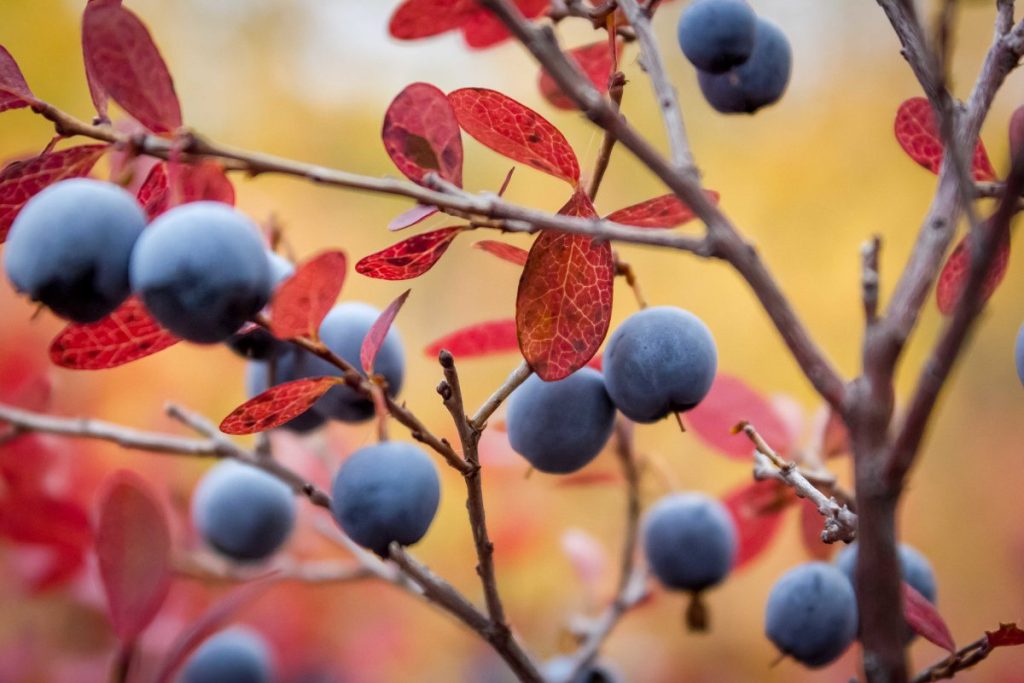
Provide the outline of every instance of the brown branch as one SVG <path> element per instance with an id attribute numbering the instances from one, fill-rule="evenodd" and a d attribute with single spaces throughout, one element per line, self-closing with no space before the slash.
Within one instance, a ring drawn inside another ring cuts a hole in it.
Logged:
<path id="1" fill-rule="evenodd" d="M 880 277 L 879 272 L 879 258 L 881 247 L 881 239 L 879 235 L 874 235 L 872 239 L 864 243 L 861 249 L 862 260 L 861 279 L 862 299 L 867 327 L 872 327 L 877 323 L 878 315 Z"/>
<path id="2" fill-rule="evenodd" d="M 990 646 L 988 636 L 984 636 L 961 648 L 955 653 L 937 662 L 918 674 L 912 679 L 912 683 L 926 683 L 953 678 L 958 672 L 966 670 L 974 666 L 988 657 L 994 649 Z"/>
<path id="3" fill-rule="evenodd" d="M 510 394 L 532 374 L 532 370 L 524 360 L 510 375 L 506 380 L 484 403 L 477 411 L 470 420 L 470 424 L 474 429 L 483 430 L 487 421 Z"/>
<path id="4" fill-rule="evenodd" d="M 602 141 L 602 145 L 597 157 L 588 190 L 591 201 L 595 200 L 609 163 L 617 139 L 612 131 L 606 131 Z M 616 71 L 609 78 L 609 96 L 617 111 L 621 106 L 626 81 L 625 76 L 621 71 Z"/>

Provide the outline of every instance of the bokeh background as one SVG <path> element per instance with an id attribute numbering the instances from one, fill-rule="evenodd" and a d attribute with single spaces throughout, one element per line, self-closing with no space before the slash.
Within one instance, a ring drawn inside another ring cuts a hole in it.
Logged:
<path id="1" fill-rule="evenodd" d="M 752 0 L 757 11 L 781 24 L 794 44 L 793 80 L 783 102 L 752 117 L 723 117 L 702 102 L 694 72 L 675 47 L 674 25 L 685 3 L 666 3 L 655 22 L 706 185 L 721 192 L 723 207 L 759 249 L 816 338 L 847 377 L 857 371 L 862 327 L 858 293 L 859 245 L 873 233 L 883 236 L 882 291 L 891 291 L 935 187 L 935 177 L 909 161 L 892 138 L 892 119 L 899 103 L 919 90 L 876 3 Z M 396 175 L 378 136 L 389 99 L 410 82 L 427 80 L 445 90 L 466 86 L 494 87 L 537 109 L 563 130 L 588 169 L 601 138 L 582 116 L 552 109 L 536 91 L 536 68 L 522 48 L 510 42 L 484 52 L 469 52 L 457 33 L 409 44 L 389 39 L 385 25 L 398 0 L 127 0 L 149 26 L 171 69 L 188 124 L 218 141 L 376 176 Z M 1024 533 L 1020 520 L 1024 393 L 1013 369 L 1013 340 L 1024 313 L 1024 273 L 1012 256 L 1009 275 L 989 306 L 945 393 L 900 512 L 900 535 L 930 557 L 937 571 L 940 609 L 961 645 L 1024 615 Z M 572 485 L 527 470 L 496 435 L 489 441 L 485 489 L 499 575 L 512 623 L 541 659 L 570 650 L 569 622 L 601 610 L 613 586 L 623 523 L 624 493 L 611 476 Z M 410 681 L 495 683 L 508 680 L 500 661 L 454 620 L 386 585 L 364 583 L 320 586 L 289 584 L 275 588 L 239 616 L 276 643 L 283 681 L 319 673 L 323 680 L 363 683 Z M 606 646 L 605 658 L 634 682 L 847 681 L 857 674 L 857 647 L 828 669 L 810 673 L 778 657 L 762 634 L 763 604 L 772 583 L 787 568 L 806 559 L 792 512 L 779 539 L 761 558 L 709 595 L 714 630 L 708 635 L 687 634 L 682 627 L 683 598 L 663 593 L 625 618 Z M 0 288 L 0 349 L 5 373 L 36 366 L 55 384 L 50 409 L 57 414 L 88 415 L 147 429 L 180 431 L 161 411 L 172 400 L 218 420 L 244 399 L 243 362 L 224 348 L 182 345 L 126 367 L 95 373 L 46 368 L 46 346 L 62 323 L 17 297 L 6 283 Z M 0 544 L 0 679 L 14 681 L 103 681 L 113 647 L 93 566 L 68 585 L 38 593 L 26 584 L 39 560 L 30 549 L 4 542 Z M 404 399 L 438 433 L 455 436 L 434 389 L 441 373 L 422 350 L 430 340 L 473 322 L 512 316 L 518 270 L 472 248 L 473 236 L 460 238 L 437 267 L 413 283 L 376 282 L 350 272 L 342 297 L 383 306 L 411 284 L 413 292 L 398 321 L 409 361 Z M 727 266 L 677 254 L 625 246 L 650 302 L 687 307 L 708 322 L 718 342 L 721 370 L 742 377 L 765 395 L 788 394 L 810 415 L 819 403 L 745 285 Z M 409 202 L 319 187 L 290 178 L 236 179 L 240 207 L 259 222 L 277 221 L 298 258 L 328 247 L 345 249 L 351 262 L 394 241 L 384 227 Z M 92 114 L 78 38 L 82 0 L 4 0 L 0 5 L 0 42 L 15 55 L 36 95 L 86 119 Z M 72 487 L 87 506 L 102 475 L 118 466 L 136 469 L 161 488 L 177 515 L 177 542 L 182 554 L 197 548 L 186 517 L 190 489 L 210 463 L 48 439 L 60 486 Z M 638 449 L 668 474 L 645 478 L 646 503 L 675 486 L 720 496 L 750 479 L 749 466 L 722 457 L 666 421 L 637 429 Z M 475 599 L 480 598 L 460 481 L 446 470 L 441 512 L 415 554 Z M 958 95 L 966 96 L 992 33 L 993 2 L 964 2 L 959 13 L 952 81 Z M 231 585 L 181 578 L 144 644 L 154 654 Z M 279 453 L 330 463 L 316 476 L 325 477 L 347 452 L 374 439 L 372 426 L 331 426 L 327 433 L 303 440 L 276 436 Z M 597 204 L 603 213 L 664 192 L 628 153 L 617 149 Z M 53 133 L 47 123 L 22 109 L 0 119 L 0 156 L 11 159 L 41 150 Z M 630 46 L 623 57 L 628 78 L 624 113 L 664 149 L 664 136 L 651 93 Z M 1024 96 L 1019 73 L 1003 87 L 982 134 L 997 170 L 1007 166 L 1006 121 Z M 507 197 L 553 211 L 566 200 L 564 184 L 529 169 L 518 168 Z M 460 364 L 469 404 L 482 402 L 520 360 L 509 355 Z M 493 191 L 510 163 L 466 137 L 466 188 Z M 607 552 L 606 569 L 584 583 L 561 547 L 569 529 L 586 532 Z M 942 323 L 931 300 L 899 374 L 899 398 L 905 398 Z M 297 560 L 345 557 L 309 527 L 325 516 L 302 502 L 305 528 L 287 550 Z M 1001 650 L 963 681 L 1024 681 L 1024 651 Z M 918 639 L 910 651 L 916 669 L 940 658 L 941 650 Z M 613 326 L 636 309 L 632 295 L 619 283 Z M 559 30 L 568 46 L 592 41 L 590 30 L 566 25 Z M 597 475 L 616 472 L 610 451 L 584 471 Z M 844 458 L 831 463 L 844 478 L 850 465 Z"/>

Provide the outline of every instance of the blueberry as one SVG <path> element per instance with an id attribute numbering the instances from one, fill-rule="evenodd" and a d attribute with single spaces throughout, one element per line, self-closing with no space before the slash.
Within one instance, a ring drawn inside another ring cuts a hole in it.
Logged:
<path id="1" fill-rule="evenodd" d="M 1022 325 L 1017 336 L 1015 348 L 1015 360 L 1018 377 L 1023 385 L 1024 383 L 1024 325 Z"/>
<path id="2" fill-rule="evenodd" d="M 714 109 L 722 113 L 753 113 L 763 107 L 777 102 L 783 95 L 790 79 L 792 55 L 788 40 L 779 27 L 768 21 L 758 18 L 753 52 L 743 64 L 729 71 L 717 74 L 698 71 L 698 79 L 701 90 L 705 98 Z"/>
<path id="3" fill-rule="evenodd" d="M 263 471 L 233 460 L 225 460 L 213 467 L 203 478 L 194 492 L 191 508 L 193 523 L 200 534 L 214 549 L 239 562 L 258 561 L 267 558 L 281 547 L 288 538 L 294 526 L 296 514 L 296 503 L 292 490 L 284 483 Z"/>
<path id="4" fill-rule="evenodd" d="M 180 683 L 269 683 L 273 680 L 272 661 L 268 645 L 260 635 L 249 629 L 240 627 L 235 627 L 215 634 L 202 643 L 191 656 L 183 668 Z"/>
<path id="5" fill-rule="evenodd" d="M 554 683 L 621 683 L 623 679 L 618 672 L 599 662 L 593 663 L 586 667 L 574 678 L 570 680 L 568 676 L 573 671 L 575 662 L 574 658 L 566 656 L 559 656 L 547 661 L 542 668 L 542 673 L 546 679 Z"/>
<path id="6" fill-rule="evenodd" d="M 745 0 L 694 0 L 681 15 L 678 26 L 678 42 L 686 58 L 699 70 L 711 73 L 721 73 L 745 62 L 753 52 L 757 19 L 755 13 Z"/>
<path id="7" fill-rule="evenodd" d="M 261 360 L 270 360 L 279 352 L 292 347 L 288 342 L 276 339 L 270 332 L 262 328 L 256 328 L 244 333 L 235 333 L 226 341 L 230 348 L 239 355 L 245 358 Z M 273 252 L 267 251 L 267 255 L 271 271 L 272 290 L 276 290 L 284 280 L 292 276 L 295 269 L 292 263 L 283 257 Z"/>
<path id="8" fill-rule="evenodd" d="M 674 307 L 655 307 L 643 310 L 627 318 L 610 337 L 604 356 L 604 370 L 607 389 L 612 400 L 621 412 L 634 421 L 645 423 L 654 422 L 674 412 L 686 411 L 697 405 L 709 392 L 717 367 L 717 352 L 711 333 L 703 322 L 691 313 Z"/>
<path id="9" fill-rule="evenodd" d="M 843 573 L 832 565 L 821 562 L 810 562 L 795 567 L 782 576 L 771 589 L 766 606 L 765 628 L 767 637 L 785 654 L 812 668 L 825 666 L 839 657 L 849 646 L 856 636 L 858 620 L 856 600 L 852 586 Z"/>
<path id="10" fill-rule="evenodd" d="M 95 322 L 115 310 L 130 295 L 129 262 L 132 250 L 146 223 L 146 216 L 134 197 L 123 189 L 112 184 L 88 179 L 73 179 L 59 182 L 45 189 L 30 199 L 18 214 L 11 227 L 4 252 L 4 268 L 15 289 L 44 304 L 60 316 L 81 323 Z"/>
<path id="11" fill-rule="evenodd" d="M 386 558 L 389 546 L 393 541 L 405 546 L 416 543 L 425 535 L 437 510 L 440 494 L 439 476 L 433 461 L 423 450 L 411 444 L 398 442 L 385 442 L 358 449 L 343 463 L 333 482 L 333 515 L 343 531 L 357 543 Z"/>
<path id="12" fill-rule="evenodd" d="M 133 290 L 141 296 L 151 314 L 166 328 L 182 338 L 199 343 L 213 343 L 226 340 L 267 303 L 271 290 L 271 269 L 256 225 L 241 213 L 221 203 L 204 201 L 181 205 L 159 216 L 140 237 L 132 254 L 130 271 Z"/>
<path id="13" fill-rule="evenodd" d="M 643 548 L 650 568 L 659 581 L 668 588 L 696 592 L 701 591 L 722 581 L 732 568 L 737 550 L 737 533 L 731 517 L 725 507 L 716 500 L 699 493 L 679 493 L 662 498 L 646 514 L 643 530 Z"/>
<path id="14" fill-rule="evenodd" d="M 563 379 L 547 383 L 534 374 L 512 393 L 508 405 L 507 423 L 509 440 L 512 448 L 525 457 L 533 467 L 543 472 L 563 474 L 579 470 L 595 458 L 606 445 L 614 426 L 615 409 L 606 391 L 604 381 L 600 373 L 590 368 L 583 368 Z"/>
<path id="15" fill-rule="evenodd" d="M 930 602 L 935 603 L 937 595 L 937 588 L 934 573 L 930 562 L 917 550 L 907 544 L 898 544 L 898 555 L 901 568 L 902 578 Z M 838 567 L 853 585 L 855 580 L 855 574 L 858 550 L 858 544 L 855 542 L 842 550 L 837 556 L 835 561 Z"/>
<path id="16" fill-rule="evenodd" d="M 246 363 L 246 395 L 251 398 L 269 389 L 269 376 L 270 368 L 268 363 L 253 360 Z M 279 352 L 274 360 L 275 366 L 275 385 L 298 379 L 294 374 L 294 369 L 296 364 L 297 350 L 287 349 Z M 318 429 L 326 422 L 326 417 L 310 408 L 281 427 L 297 433 L 306 433 Z"/>

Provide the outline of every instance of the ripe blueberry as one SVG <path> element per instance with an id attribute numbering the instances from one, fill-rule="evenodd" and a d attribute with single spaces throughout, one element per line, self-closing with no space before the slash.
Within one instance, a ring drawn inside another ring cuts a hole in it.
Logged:
<path id="1" fill-rule="evenodd" d="M 743 64 L 723 73 L 717 74 L 698 71 L 698 79 L 701 90 L 705 98 L 714 109 L 722 113 L 753 113 L 763 107 L 777 102 L 784 93 L 790 78 L 792 56 L 789 41 L 779 27 L 769 21 L 758 18 L 753 52 Z"/>
<path id="2" fill-rule="evenodd" d="M 292 346 L 287 342 L 276 339 L 270 332 L 262 328 L 256 328 L 244 333 L 235 333 L 226 341 L 230 348 L 239 355 L 245 358 L 261 360 L 270 360 L 279 352 L 287 349 Z M 283 281 L 293 275 L 295 270 L 293 264 L 283 257 L 273 252 L 266 251 L 270 267 L 272 290 L 276 289 Z"/>
<path id="3" fill-rule="evenodd" d="M 643 530 L 643 548 L 650 568 L 662 584 L 671 589 L 698 592 L 722 581 L 731 570 L 737 551 L 737 533 L 731 517 L 725 507 L 716 500 L 699 493 L 679 493 L 662 498 L 646 514 Z"/>
<path id="4" fill-rule="evenodd" d="M 745 62 L 753 52 L 757 19 L 755 13 L 745 0 L 695 0 L 683 11 L 678 24 L 678 42 L 686 58 L 699 70 L 711 73 L 721 73 Z"/>
<path id="5" fill-rule="evenodd" d="M 180 683 L 271 683 L 273 676 L 272 658 L 266 641 L 258 634 L 247 628 L 235 627 L 216 634 L 205 641 L 199 646 L 184 666 Z"/>

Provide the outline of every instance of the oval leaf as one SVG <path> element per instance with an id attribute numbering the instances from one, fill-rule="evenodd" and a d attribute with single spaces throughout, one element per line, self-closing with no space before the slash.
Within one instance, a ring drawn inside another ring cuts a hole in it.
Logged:
<path id="1" fill-rule="evenodd" d="M 459 125 L 470 135 L 484 145 L 509 158 L 566 181 L 575 186 L 579 183 L 580 172 L 577 157 L 562 133 L 539 114 L 507 96 L 496 91 L 482 88 L 465 88 L 450 93 L 448 97 L 454 108 Z"/>
<path id="2" fill-rule="evenodd" d="M 123 643 L 132 643 L 153 619 L 166 598 L 171 578 L 171 537 L 167 516 L 156 494 L 146 481 L 133 472 L 122 469 L 109 476 L 100 495 L 98 530 L 96 534 L 96 549 L 100 574 L 106 594 L 114 630 Z"/>
<path id="3" fill-rule="evenodd" d="M 163 162 L 154 165 L 136 196 L 151 220 L 175 205 L 198 201 L 216 201 L 234 206 L 235 202 L 235 191 L 221 164 L 207 160 L 202 160 L 192 164 L 170 164 Z"/>
<path id="4" fill-rule="evenodd" d="M 511 37 L 510 33 L 503 22 L 490 11 L 480 7 L 478 2 L 478 9 L 466 17 L 462 24 L 462 30 L 467 46 L 473 49 L 484 49 L 495 45 Z M 531 19 L 541 15 L 549 6 L 551 0 L 515 0 L 515 4 L 526 19 Z"/>
<path id="5" fill-rule="evenodd" d="M 916 162 L 933 173 L 938 173 L 941 167 L 944 149 L 929 101 L 922 97 L 915 97 L 907 100 L 901 104 L 897 112 L 894 129 L 897 140 L 906 153 Z M 975 181 L 991 181 L 997 178 L 981 139 L 979 139 L 972 160 L 972 171 Z"/>
<path id="6" fill-rule="evenodd" d="M 219 428 L 222 433 L 233 435 L 242 435 L 262 432 L 281 425 L 304 413 L 322 396 L 331 388 L 341 382 L 340 378 L 327 376 L 301 379 L 274 386 L 239 406 L 222 421 Z"/>
<path id="7" fill-rule="evenodd" d="M 16 62 L 9 52 L 0 44 L 0 112 L 30 106 L 37 101 L 24 78 Z"/>
<path id="8" fill-rule="evenodd" d="M 153 166 L 139 190 L 137 194 L 137 199 L 151 220 L 167 210 L 169 202 L 169 180 L 166 162 L 160 162 Z"/>
<path id="9" fill-rule="evenodd" d="M 576 62 L 594 87 L 603 94 L 608 92 L 609 82 L 617 57 L 621 52 L 622 42 L 616 40 L 616 54 L 613 53 L 608 40 L 601 40 L 597 42 L 570 50 L 566 54 Z M 546 70 L 542 70 L 538 82 L 538 86 L 543 97 L 556 108 L 574 111 L 577 107 L 573 100 L 566 96 Z"/>
<path id="10" fill-rule="evenodd" d="M 174 131 L 182 126 L 180 106 L 170 74 L 146 27 L 134 14 L 117 2 L 90 2 L 85 9 L 82 27 L 83 49 L 87 73 L 100 87 L 130 115 L 152 131 L 159 133 Z"/>
<path id="11" fill-rule="evenodd" d="M 668 194 L 645 201 L 616 211 L 606 217 L 607 220 L 626 225 L 645 228 L 672 228 L 686 223 L 696 217 L 691 208 L 674 195 Z M 706 189 L 705 194 L 712 203 L 717 204 L 719 199 L 719 193 Z"/>
<path id="12" fill-rule="evenodd" d="M 607 241 L 597 242 L 584 235 L 550 232 L 543 232 L 534 243 L 521 277 L 517 294 L 516 317 L 520 349 L 532 369 L 545 381 L 560 380 L 585 365 L 595 354 L 606 336 L 610 322 L 615 268 L 611 246 Z M 585 192 L 577 190 L 570 202 L 559 213 L 564 215 L 590 217 L 597 216 Z"/>
<path id="13" fill-rule="evenodd" d="M 936 287 L 936 300 L 940 312 L 945 315 L 951 314 L 955 308 L 969 277 L 971 268 L 970 235 L 966 235 L 959 243 L 949 257 L 939 276 Z M 982 284 L 981 293 L 981 300 L 984 304 L 994 293 L 1006 275 L 1010 250 L 1010 239 L 1008 233 L 1000 244 Z"/>
<path id="14" fill-rule="evenodd" d="M 346 257 L 342 251 L 328 251 L 311 258 L 298 266 L 294 274 L 276 289 L 270 307 L 270 331 L 281 340 L 305 336 L 315 339 L 322 321 L 336 301 L 342 290 L 346 274 Z"/>
<path id="15" fill-rule="evenodd" d="M 475 0 L 408 0 L 397 8 L 389 23 L 389 34 L 399 40 L 413 40 L 437 35 L 460 27 L 469 14 L 479 9 Z"/>
<path id="16" fill-rule="evenodd" d="M 98 370 L 116 367 L 156 353 L 176 344 L 180 339 L 163 328 L 153 319 L 137 297 L 131 297 L 110 315 L 94 323 L 84 324 L 73 323 L 65 327 L 52 342 L 49 351 L 52 362 L 61 367 L 83 370 Z"/>
<path id="17" fill-rule="evenodd" d="M 453 356 L 462 359 L 485 356 L 502 353 L 518 352 L 519 346 L 516 331 L 516 323 L 514 319 L 504 319 L 475 324 L 461 329 L 434 341 L 425 348 L 425 354 L 429 357 L 436 358 L 442 349 L 448 350 Z"/>
<path id="18" fill-rule="evenodd" d="M 439 212 L 438 207 L 419 204 L 397 216 L 388 224 L 387 229 L 390 231 L 399 231 L 413 226 L 434 215 Z"/>
<path id="19" fill-rule="evenodd" d="M 424 83 L 414 83 L 406 88 L 394 99 L 386 112 L 382 132 L 382 137 L 386 151 L 401 172 L 412 181 L 422 184 L 424 176 L 429 173 L 434 173 L 460 187 L 462 183 L 463 150 L 459 125 L 451 104 L 442 91 L 432 85 Z"/>
<path id="20" fill-rule="evenodd" d="M 790 431 L 769 401 L 747 385 L 743 380 L 720 372 L 716 377 L 708 394 L 697 406 L 686 414 L 686 424 L 706 444 L 723 454 L 736 459 L 751 459 L 754 447 L 744 433 L 733 433 L 733 426 L 742 421 L 750 422 L 774 450 L 784 456 L 790 451 L 793 445 Z"/>
<path id="21" fill-rule="evenodd" d="M 501 242 L 490 240 L 482 240 L 474 243 L 474 247 L 480 249 L 511 263 L 521 266 L 525 266 L 528 258 L 528 252 L 520 247 Z"/>
<path id="22" fill-rule="evenodd" d="M 420 234 L 397 243 L 379 252 L 366 256 L 357 263 L 355 268 L 357 272 L 368 277 L 387 280 L 403 280 L 418 277 L 432 268 L 447 250 L 456 236 L 464 229 L 460 226 L 455 226 Z"/>
<path id="23" fill-rule="evenodd" d="M 767 549 L 780 530 L 783 517 L 783 511 L 794 499 L 784 485 L 772 480 L 751 482 L 725 496 L 722 501 L 729 512 L 737 529 L 738 547 L 733 569 L 737 569 L 752 561 Z"/>
<path id="24" fill-rule="evenodd" d="M 379 316 L 363 340 L 360 352 L 360 360 L 363 371 L 368 376 L 372 375 L 376 356 L 400 309 L 410 294 L 411 290 L 406 290 L 389 305 Z"/>
<path id="25" fill-rule="evenodd" d="M 901 586 L 903 612 L 906 620 L 914 632 L 936 645 L 952 653 L 956 651 L 955 643 L 948 627 L 934 606 L 914 588 L 904 581 Z"/>

